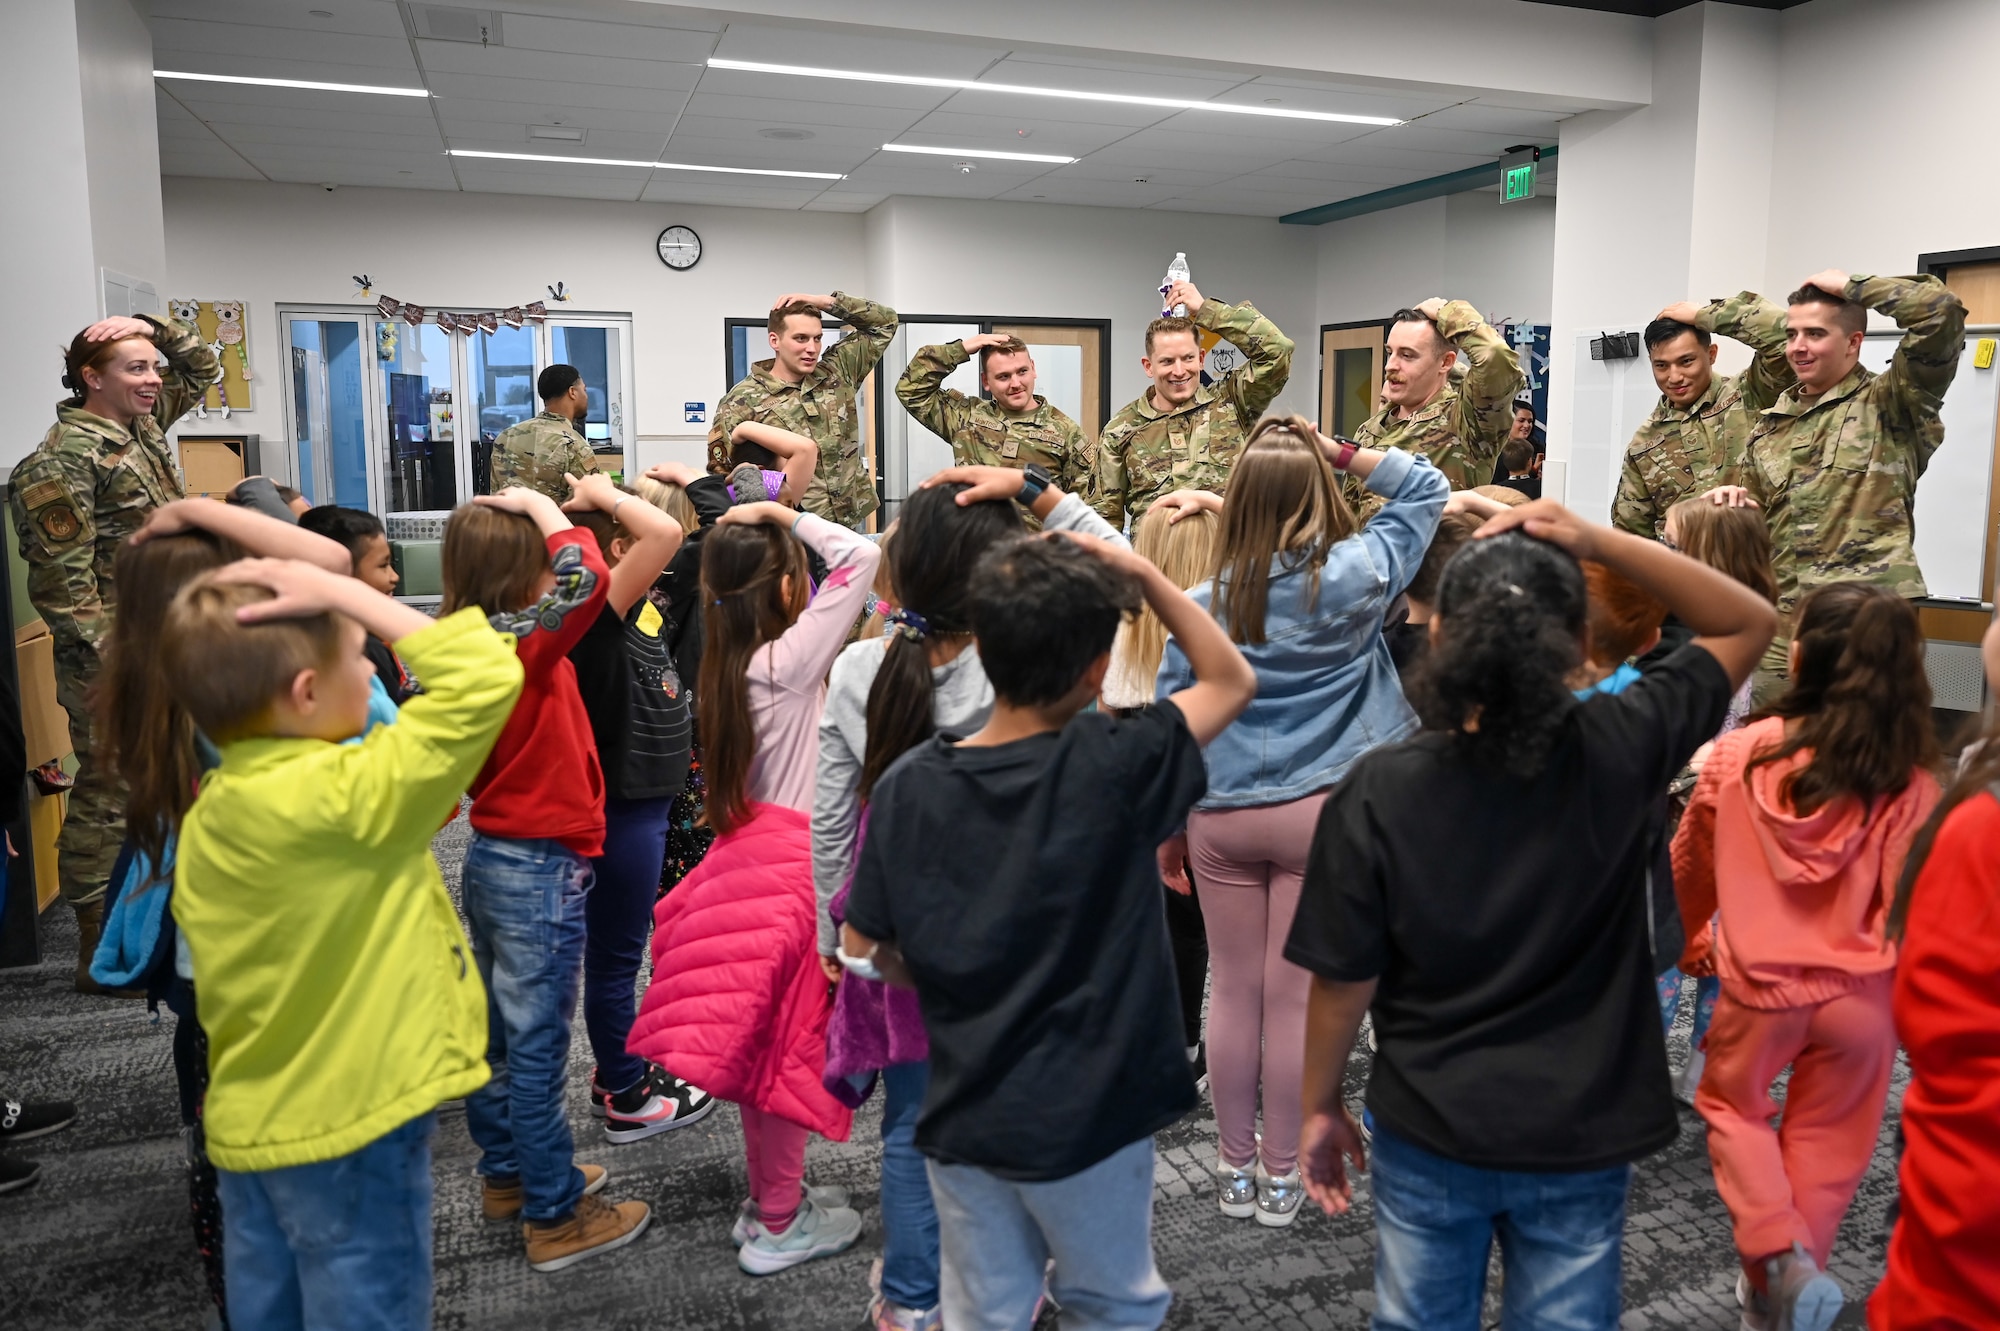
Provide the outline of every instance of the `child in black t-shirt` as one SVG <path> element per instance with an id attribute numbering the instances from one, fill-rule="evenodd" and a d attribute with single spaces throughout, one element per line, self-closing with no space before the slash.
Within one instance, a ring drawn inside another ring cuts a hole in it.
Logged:
<path id="1" fill-rule="evenodd" d="M 1376 1327 L 1477 1331 L 1489 1246 L 1497 1233 L 1507 1255 L 1506 1325 L 1618 1326 L 1620 1243 L 1632 1162 L 1666 1146 L 1678 1132 L 1654 990 L 1645 901 L 1662 791 L 1696 747 L 1709 738 L 1776 627 L 1770 604 L 1734 580 L 1641 538 L 1585 522 L 1552 501 L 1538 501 L 1493 517 L 1447 567 L 1439 592 L 1432 655 L 1416 693 L 1425 733 L 1366 755 L 1330 795 L 1322 812 L 1285 957 L 1311 971 L 1301 1159 L 1308 1194 L 1330 1213 L 1346 1211 L 1352 1194 L 1342 1157 L 1363 1163 L 1361 1134 L 1341 1099 L 1341 1079 L 1363 1014 L 1372 1010 L 1378 1048 L 1366 1096 L 1374 1130 L 1371 1177 L 1376 1223 Z M 1700 636 L 1625 692 L 1576 698 L 1567 678 L 1589 654 L 1583 559 L 1596 559 L 1660 598 Z"/>
<path id="2" fill-rule="evenodd" d="M 1044 1253 L 1055 1261 L 1048 1292 L 1061 1304 L 1091 1307 L 1108 1326 L 1158 1327 L 1171 1300 L 1151 1258 L 1152 1133 L 1181 1117 L 1197 1099 L 1178 1020 L 1176 981 L 1154 855 L 1207 786 L 1200 748 L 1239 715 L 1255 691 L 1255 676 L 1218 625 L 1152 565 L 1123 549 L 1064 533 L 996 547 L 972 579 L 970 615 L 979 654 L 996 696 L 990 721 L 963 741 L 939 736 L 907 752 L 877 785 L 847 909 L 842 964 L 917 989 L 931 1049 L 931 1082 L 916 1132 L 939 1215 L 944 1326 L 974 1328 L 1027 1325 L 1043 1286 Z M 1140 591 L 1188 655 L 1197 683 L 1122 720 L 1084 709 L 1098 696 L 1121 615 L 1137 606 Z"/>

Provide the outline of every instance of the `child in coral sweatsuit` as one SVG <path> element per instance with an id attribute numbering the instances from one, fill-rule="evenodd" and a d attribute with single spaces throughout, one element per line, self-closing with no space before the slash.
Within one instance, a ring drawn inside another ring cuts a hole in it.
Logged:
<path id="1" fill-rule="evenodd" d="M 1896 1048 L 1890 1001 L 1896 953 L 1883 924 L 1911 840 L 1939 798 L 1920 625 L 1905 601 L 1879 586 L 1841 582 L 1815 590 L 1798 611 L 1789 690 L 1766 718 L 1717 740 L 1673 844 L 1673 876 L 1689 941 L 1682 969 L 1719 975 L 1722 986 L 1695 1106 L 1705 1121 L 1718 1188 L 1733 1217 L 1745 1326 L 1824 1331 L 1839 1310 L 1843 1293 L 1824 1269 L 1837 1229 L 1875 1147 Z M 1781 1129 L 1772 1130 L 1772 1084 L 1788 1064 L 1792 1067 Z"/>

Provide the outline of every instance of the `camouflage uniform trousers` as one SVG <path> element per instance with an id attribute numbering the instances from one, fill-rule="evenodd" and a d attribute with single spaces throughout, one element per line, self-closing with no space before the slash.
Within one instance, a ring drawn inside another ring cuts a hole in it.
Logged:
<path id="1" fill-rule="evenodd" d="M 125 787 L 103 766 L 92 727 L 93 718 L 86 698 L 96 670 L 59 655 L 56 663 L 57 698 L 69 717 L 72 746 L 77 766 L 74 786 L 67 795 L 64 821 L 57 842 L 58 870 L 61 897 L 74 908 L 101 902 L 125 835 Z"/>

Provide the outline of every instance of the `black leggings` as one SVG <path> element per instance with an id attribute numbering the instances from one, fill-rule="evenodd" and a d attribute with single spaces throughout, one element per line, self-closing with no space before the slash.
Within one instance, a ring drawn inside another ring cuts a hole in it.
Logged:
<path id="1" fill-rule="evenodd" d="M 1166 912 L 1177 977 L 1186 1044 L 1191 1047 L 1201 1040 L 1202 1015 L 1209 956 L 1207 937 L 1199 901 L 1194 893 L 1183 894 L 1166 889 Z"/>

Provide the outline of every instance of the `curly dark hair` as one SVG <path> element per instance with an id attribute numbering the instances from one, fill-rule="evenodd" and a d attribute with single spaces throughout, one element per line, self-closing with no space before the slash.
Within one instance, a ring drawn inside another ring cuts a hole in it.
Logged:
<path id="1" fill-rule="evenodd" d="M 1519 776 L 1531 776 L 1543 769 L 1574 697 L 1566 679 L 1582 662 L 1587 606 L 1586 585 L 1578 562 L 1562 549 L 1516 532 L 1467 543 L 1447 564 L 1438 589 L 1437 640 L 1413 684 L 1413 700 L 1426 728 L 1452 733 L 1479 760 Z"/>

